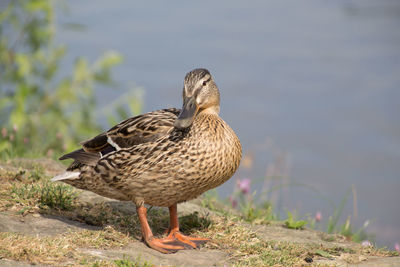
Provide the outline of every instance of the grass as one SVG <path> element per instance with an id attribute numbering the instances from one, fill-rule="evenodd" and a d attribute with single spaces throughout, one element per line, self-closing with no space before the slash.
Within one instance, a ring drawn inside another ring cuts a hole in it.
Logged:
<path id="1" fill-rule="evenodd" d="M 230 259 L 237 266 L 300 266 L 305 264 L 310 258 L 314 261 L 320 259 L 328 259 L 339 256 L 345 253 L 353 256 L 368 255 L 385 256 L 398 255 L 398 253 L 384 250 L 378 250 L 371 248 L 362 248 L 360 245 L 353 249 L 346 248 L 335 246 L 326 246 L 322 244 L 288 242 L 284 241 L 268 241 L 262 238 L 256 231 L 252 230 L 237 217 L 233 216 L 225 217 L 212 217 L 213 222 L 206 235 L 212 238 L 213 242 L 206 247 L 229 251 Z"/>
<path id="2" fill-rule="evenodd" d="M 288 212 L 288 218 L 282 222 L 277 221 L 277 216 L 273 213 L 271 204 L 264 206 L 255 204 L 252 200 L 251 196 L 247 197 L 248 205 L 238 205 L 236 209 L 222 204 L 215 193 L 206 194 L 202 201 L 202 205 L 213 210 L 222 212 L 226 220 L 218 223 L 214 223 L 209 232 L 215 232 L 214 240 L 218 240 L 219 244 L 218 249 L 226 249 L 229 247 L 232 251 L 232 259 L 237 266 L 300 266 L 314 261 L 321 258 L 330 260 L 335 258 L 340 257 L 347 263 L 356 263 L 367 256 L 398 256 L 399 253 L 382 248 L 355 246 L 353 249 L 344 247 L 334 246 L 323 247 L 323 245 L 301 244 L 271 241 L 266 242 L 259 238 L 255 232 L 249 232 L 247 225 L 241 228 L 237 223 L 244 222 L 249 222 L 252 224 L 274 224 L 278 222 L 290 229 L 303 229 L 309 221 L 301 220 L 297 220 L 291 212 Z M 339 208 L 335 210 L 334 221 L 330 220 L 327 227 L 334 233 L 339 231 L 339 235 L 321 233 L 321 239 L 327 242 L 335 242 L 338 236 L 350 240 L 363 235 L 364 227 L 355 232 L 351 232 L 351 226 L 349 217 L 343 225 L 338 225 L 338 219 L 341 215 L 344 205 L 347 200 L 348 196 L 341 201 Z M 341 242 L 345 239 L 340 238 Z M 249 216 L 251 214 L 256 216 Z"/>
<path id="3" fill-rule="evenodd" d="M 125 259 L 121 261 L 110 261 L 91 258 L 78 251 L 82 248 L 106 249 L 123 247 L 136 240 L 132 236 L 140 236 L 140 230 L 135 214 L 127 214 L 116 209 L 105 203 L 98 205 L 83 204 L 78 202 L 79 191 L 70 186 L 59 183 L 53 183 L 49 181 L 50 177 L 46 175 L 42 166 L 29 164 L 22 167 L 12 168 L 8 170 L 0 169 L 0 211 L 12 211 L 21 216 L 25 216 L 30 213 L 48 214 L 57 215 L 96 226 L 102 226 L 101 230 L 95 231 L 86 230 L 74 232 L 70 232 L 48 237 L 29 236 L 16 233 L 0 233 L 0 258 L 12 259 L 19 261 L 24 261 L 35 264 L 53 264 L 61 262 L 80 262 L 80 265 L 93 266 L 151 266 L 151 263 L 142 263 L 141 261 Z M 161 232 L 167 228 L 168 214 L 159 209 L 152 209 L 149 213 L 155 225 L 161 226 L 155 232 Z M 196 224 L 200 227 L 203 222 L 189 215 L 185 220 L 187 225 Z"/>
<path id="4" fill-rule="evenodd" d="M 36 237 L 18 234 L 19 233 L 0 233 L 0 258 L 4 258 L 29 262 L 35 264 L 53 264 L 61 262 L 76 261 L 82 260 L 85 256 L 79 252 L 79 248 L 95 248 L 107 249 L 125 246 L 131 240 L 127 236 L 115 230 L 111 227 L 107 227 L 100 231 L 93 231 L 85 230 L 77 232 L 61 234 L 49 237 Z"/>
<path id="5" fill-rule="evenodd" d="M 221 200 L 218 195 L 215 189 L 207 192 L 203 194 L 201 201 L 202 206 L 211 210 L 226 214 L 228 213 L 232 213 L 240 217 L 244 221 L 256 224 L 269 224 L 269 222 L 277 220 L 276 214 L 274 214 L 272 204 L 266 201 L 261 204 L 257 204 L 253 201 L 253 197 L 251 196 L 245 200 L 244 196 L 240 196 L 240 201 L 238 204 L 237 208 L 231 206 L 230 202 Z"/>
<path id="6" fill-rule="evenodd" d="M 25 169 L 19 169 L 13 172 L 11 171 L 4 171 L 0 172 L 1 178 L 3 183 L 0 189 L 0 194 L 1 198 L 0 205 L 0 210 L 12 206 L 23 212 L 33 209 L 39 209 L 43 210 L 47 209 L 68 210 L 73 209 L 77 196 L 77 191 L 70 186 L 62 184 L 54 183 L 50 182 L 48 178 L 44 173 L 42 168 L 37 165 L 29 172 Z"/>
<path id="7" fill-rule="evenodd" d="M 219 198 L 216 190 L 205 193 L 202 201 L 202 205 L 212 210 L 231 210 L 242 219 L 253 224 L 268 224 L 274 221 L 280 220 L 279 216 L 275 213 L 271 202 L 265 200 L 260 203 L 259 199 L 268 194 L 267 192 L 260 192 L 256 198 L 256 192 L 249 194 L 250 186 L 250 179 L 239 179 L 234 190 L 228 200 L 224 201 Z M 287 218 L 284 220 L 285 226 L 291 229 L 303 229 L 306 225 L 310 228 L 324 231 L 330 234 L 334 234 L 338 233 L 344 236 L 349 240 L 360 243 L 366 240 L 373 242 L 374 236 L 365 231 L 369 223 L 368 219 L 361 228 L 355 228 L 351 221 L 351 216 L 348 216 L 344 223 L 340 224 L 339 222 L 342 217 L 344 208 L 352 193 L 355 202 L 356 196 L 355 189 L 352 187 L 346 191 L 346 193 L 337 206 L 332 201 L 328 201 L 334 206 L 334 214 L 330 216 L 324 230 L 321 223 L 316 221 L 316 218 L 307 215 L 307 220 L 296 220 L 291 212 L 287 212 Z M 285 185 L 280 185 L 275 188 L 281 188 Z M 226 204 L 221 206 L 221 203 Z"/>
<path id="8" fill-rule="evenodd" d="M 136 258 L 137 259 L 132 260 L 126 257 L 122 258 L 124 259 L 119 260 L 115 260 L 114 262 L 117 267 L 148 267 L 155 266 L 149 262 L 146 261 L 142 261 L 140 257 Z"/>
<path id="9" fill-rule="evenodd" d="M 286 227 L 290 229 L 304 229 L 304 227 L 307 223 L 307 221 L 301 220 L 296 220 L 291 212 L 288 212 L 288 219 L 284 222 Z"/>
<path id="10" fill-rule="evenodd" d="M 64 210 L 71 210 L 74 205 L 74 201 L 76 200 L 77 194 L 70 186 L 59 184 L 52 183 L 47 181 L 36 184 L 31 184 L 13 185 L 11 189 L 11 194 L 15 202 L 19 203 L 28 202 L 32 202 L 33 205 L 37 204 L 42 208 L 48 207 L 49 208 Z"/>
<path id="11" fill-rule="evenodd" d="M 291 246 L 287 244 L 278 242 L 267 242 L 260 239 L 256 232 L 253 231 L 244 225 L 240 224 L 235 217 L 225 218 L 214 218 L 212 227 L 208 231 L 207 235 L 211 237 L 214 242 L 206 246 L 229 251 L 231 260 L 235 266 L 269 266 L 278 264 L 288 266 L 302 263 L 303 259 L 300 257 L 303 251 L 299 249 L 302 246 Z"/>
<path id="12" fill-rule="evenodd" d="M 30 213 L 37 214 L 52 214 L 90 225 L 98 226 L 100 230 L 82 230 L 44 237 L 24 235 L 15 233 L 0 233 L 0 258 L 9 259 L 37 264 L 56 264 L 63 263 L 72 265 L 95 266 L 154 266 L 140 258 L 102 259 L 83 253 L 82 249 L 99 249 L 103 250 L 124 248 L 133 242 L 140 242 L 141 238 L 140 225 L 136 216 L 134 207 L 116 202 L 110 202 L 93 204 L 81 201 L 78 190 L 62 184 L 48 182 L 49 177 L 40 165 L 33 164 L 22 167 L 15 166 L 11 169 L 0 169 L 0 210 L 19 214 L 19 216 L 25 216 Z M 359 245 L 349 248 L 334 245 L 337 236 L 324 234 L 321 239 L 333 243 L 328 246 L 323 244 L 301 243 L 266 239 L 249 224 L 269 224 L 271 229 L 283 229 L 284 222 L 274 221 L 270 206 L 262 207 L 251 205 L 253 210 L 243 214 L 218 201 L 213 195 L 201 199 L 202 205 L 210 207 L 214 211 L 209 214 L 200 214 L 196 212 L 180 217 L 181 230 L 186 234 L 203 237 L 212 238 L 205 246 L 207 249 L 223 251 L 228 255 L 228 262 L 234 266 L 300 266 L 308 263 L 313 264 L 319 259 L 344 258 L 348 263 L 357 262 L 358 258 L 370 255 L 385 256 L 395 256 L 399 253 L 371 247 L 363 247 Z M 166 209 L 151 207 L 148 211 L 148 219 L 155 235 L 161 236 L 168 229 L 169 217 Z M 299 221 L 292 217 L 289 221 L 289 228 L 299 228 Z"/>

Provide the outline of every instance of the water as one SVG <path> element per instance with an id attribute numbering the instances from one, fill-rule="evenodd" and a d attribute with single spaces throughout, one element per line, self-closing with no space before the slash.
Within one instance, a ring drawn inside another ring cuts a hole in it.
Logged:
<path id="1" fill-rule="evenodd" d="M 286 165 L 290 164 L 289 182 L 313 186 L 319 193 L 302 186 L 288 187 L 281 203 L 282 210 L 298 210 L 300 214 L 321 212 L 326 217 L 334 212 L 332 206 L 324 197 L 338 204 L 353 184 L 357 194 L 357 211 L 353 210 L 351 197 L 345 209 L 344 218 L 350 213 L 358 226 L 368 219 L 372 221 L 369 231 L 375 233 L 378 244 L 393 247 L 394 242 L 400 242 L 400 213 L 398 208 L 400 183 L 400 1 L 310 1 L 306 4 L 294 1 L 224 1 L 170 2 L 160 1 L 142 2 L 108 1 L 68 1 L 70 11 L 68 15 L 59 13 L 59 23 L 76 22 L 88 26 L 84 33 L 65 30 L 60 30 L 57 40 L 69 47 L 65 69 L 72 63 L 74 58 L 81 55 L 94 59 L 103 52 L 110 49 L 119 50 L 125 57 L 125 63 L 116 69 L 115 78 L 125 84 L 134 82 L 146 89 L 144 112 L 172 106 L 181 107 L 181 89 L 185 73 L 196 67 L 206 67 L 211 71 L 222 93 L 221 115 L 237 133 L 246 152 L 254 155 L 254 168 L 240 172 L 219 190 L 226 196 L 231 191 L 236 179 L 246 176 L 261 179 L 276 155 L 284 154 Z M 127 90 L 112 91 L 102 88 L 98 91 L 99 103 L 104 104 Z"/>

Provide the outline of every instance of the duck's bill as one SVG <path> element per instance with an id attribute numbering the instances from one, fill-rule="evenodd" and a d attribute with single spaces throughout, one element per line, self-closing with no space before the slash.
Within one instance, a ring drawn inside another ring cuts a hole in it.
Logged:
<path id="1" fill-rule="evenodd" d="M 196 103 L 195 98 L 193 95 L 192 97 L 188 97 L 184 99 L 184 102 L 183 107 L 174 124 L 174 127 L 178 129 L 183 129 L 187 128 L 191 126 L 196 115 L 198 110 L 198 107 Z"/>

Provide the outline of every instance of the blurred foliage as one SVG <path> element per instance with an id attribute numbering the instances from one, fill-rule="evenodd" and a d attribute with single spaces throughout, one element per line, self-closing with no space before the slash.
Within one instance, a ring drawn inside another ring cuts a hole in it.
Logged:
<path id="1" fill-rule="evenodd" d="M 54 37 L 56 29 L 55 18 L 55 9 L 51 0 L 35 0 L 29 1 L 15 0 L 1 3 L 0 21 L 0 122 L 2 126 L 0 138 L 0 152 L 1 158 L 20 156 L 52 155 L 56 156 L 67 150 L 74 149 L 79 142 L 99 133 L 101 129 L 96 118 L 96 103 L 94 95 L 94 88 L 100 86 L 111 86 L 116 85 L 111 77 L 111 69 L 122 61 L 122 56 L 114 51 L 106 52 L 91 64 L 83 57 L 76 59 L 72 73 L 64 77 L 59 72 L 59 67 L 62 59 L 66 52 L 66 46 L 54 44 Z M 141 106 L 137 96 L 124 96 L 125 103 L 129 100 L 133 99 L 129 112 L 122 108 L 117 109 L 118 114 L 127 117 L 130 111 L 138 112 Z M 108 115 L 110 121 L 112 116 Z"/>
<path id="2" fill-rule="evenodd" d="M 287 213 L 288 217 L 284 222 L 285 226 L 290 229 L 304 229 L 304 226 L 309 222 L 302 220 L 297 220 L 293 214 L 289 211 Z"/>

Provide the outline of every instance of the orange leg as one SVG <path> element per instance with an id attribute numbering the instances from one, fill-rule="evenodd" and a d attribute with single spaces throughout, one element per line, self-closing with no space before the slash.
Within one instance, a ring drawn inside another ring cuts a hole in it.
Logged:
<path id="1" fill-rule="evenodd" d="M 200 245 L 210 240 L 206 238 L 201 238 L 189 237 L 182 234 L 179 230 L 179 223 L 177 213 L 177 204 L 175 204 L 169 207 L 170 217 L 170 228 L 169 233 L 166 239 L 171 240 L 176 240 L 181 242 L 185 244 L 191 248 L 196 248 Z"/>
<path id="2" fill-rule="evenodd" d="M 169 208 L 170 216 L 170 222 L 169 233 L 167 237 L 162 239 L 156 239 L 153 235 L 148 223 L 147 218 L 147 209 L 143 206 L 137 207 L 137 212 L 141 225 L 142 235 L 145 242 L 148 246 L 160 252 L 165 253 L 174 253 L 178 250 L 187 249 L 197 248 L 197 246 L 206 242 L 210 239 L 202 238 L 195 238 L 186 236 L 179 232 L 179 225 L 177 213 L 177 205 L 175 204 Z"/>
<path id="3" fill-rule="evenodd" d="M 141 207 L 137 207 L 137 212 L 141 225 L 142 235 L 145 242 L 148 246 L 160 252 L 168 254 L 169 253 L 174 253 L 178 250 L 185 249 L 185 247 L 183 243 L 179 242 L 175 242 L 175 240 L 165 239 L 155 239 L 150 228 L 147 219 L 147 209 L 143 206 L 139 206 Z"/>

